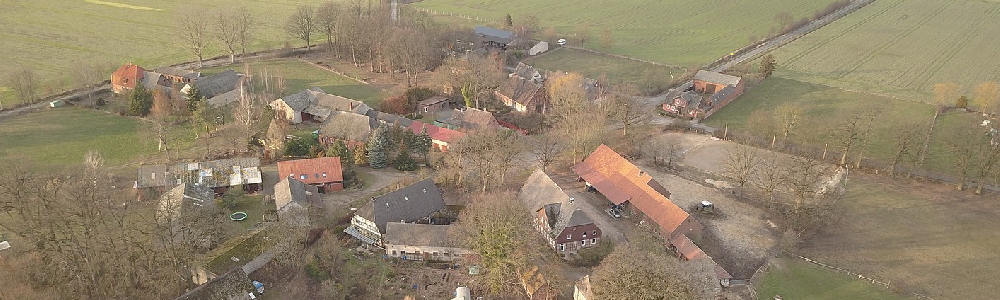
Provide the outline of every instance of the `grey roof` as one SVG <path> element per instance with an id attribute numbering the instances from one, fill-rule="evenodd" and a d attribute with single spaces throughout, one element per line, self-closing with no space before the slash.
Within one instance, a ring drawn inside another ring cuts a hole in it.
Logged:
<path id="1" fill-rule="evenodd" d="M 519 75 L 511 76 L 502 83 L 497 92 L 511 99 L 515 102 L 530 107 L 534 106 L 536 100 L 544 101 L 545 97 L 545 91 L 540 81 L 532 80 L 530 77 L 526 78 Z"/>
<path id="2" fill-rule="evenodd" d="M 334 111 L 348 111 L 363 115 L 372 109 L 368 105 L 360 101 L 336 95 L 329 94 L 324 92 L 318 88 L 314 88 L 310 91 L 315 95 L 318 106 L 328 108 Z"/>
<path id="3" fill-rule="evenodd" d="M 281 220 L 294 225 L 307 226 L 309 223 L 308 209 L 311 202 L 318 200 L 318 191 L 317 187 L 306 184 L 298 180 L 286 178 L 278 182 L 274 187 L 274 198 L 277 211 Z"/>
<path id="4" fill-rule="evenodd" d="M 386 233 L 386 222 L 413 222 L 426 217 L 435 212 L 444 209 L 446 205 L 443 199 L 441 190 L 437 187 L 431 179 L 426 179 L 395 191 L 374 198 L 355 213 L 361 217 L 374 221 L 382 233 Z"/>
<path id="5" fill-rule="evenodd" d="M 350 141 L 358 141 L 363 142 L 368 140 L 372 130 L 368 116 L 342 111 L 333 111 L 327 119 L 326 123 L 319 129 L 320 134 L 322 135 Z"/>
<path id="6" fill-rule="evenodd" d="M 513 74 L 522 78 L 538 82 L 544 81 L 542 73 L 532 66 L 526 64 L 522 62 L 519 62 L 514 71 Z"/>
<path id="7" fill-rule="evenodd" d="M 481 36 L 489 38 L 491 40 L 499 42 L 508 43 L 513 37 L 514 33 L 510 31 L 502 30 L 484 26 L 476 26 L 474 29 L 474 33 Z"/>
<path id="8" fill-rule="evenodd" d="M 736 76 L 728 75 L 716 72 L 709 71 L 703 70 L 699 70 L 694 77 L 695 80 L 699 80 L 723 85 L 736 85 L 740 82 L 741 78 Z"/>
<path id="9" fill-rule="evenodd" d="M 235 89 L 228 92 L 223 93 L 207 99 L 207 104 L 212 107 L 219 107 L 224 106 L 239 100 L 240 93 L 240 89 Z"/>
<path id="10" fill-rule="evenodd" d="M 270 106 L 274 107 L 275 103 L 282 102 L 296 112 L 304 112 L 317 117 L 317 119 L 324 120 L 334 111 L 344 111 L 353 112 L 359 114 L 365 114 L 372 110 L 368 105 L 360 101 L 326 93 L 321 89 L 317 87 L 313 87 L 294 94 L 283 97 L 272 102 Z"/>
<path id="11" fill-rule="evenodd" d="M 167 167 L 164 165 L 145 165 L 138 167 L 137 174 L 136 188 L 141 188 L 160 187 L 168 185 L 167 176 Z"/>
<path id="12" fill-rule="evenodd" d="M 142 79 L 142 85 L 149 90 L 153 90 L 159 88 L 168 88 L 172 86 L 172 82 L 161 74 L 154 72 L 146 71 Z"/>
<path id="13" fill-rule="evenodd" d="M 499 127 L 500 126 L 495 117 L 490 112 L 473 108 L 466 108 L 465 110 L 457 109 L 452 110 L 450 115 L 439 120 L 440 122 L 445 123 L 463 128 L 463 129 L 474 130 Z"/>
<path id="14" fill-rule="evenodd" d="M 180 77 L 185 78 L 194 79 L 200 77 L 200 72 L 196 72 L 191 70 L 184 69 L 172 67 L 159 67 L 154 70 L 155 72 L 170 76 Z"/>
<path id="15" fill-rule="evenodd" d="M 296 112 L 300 112 L 304 110 L 313 104 L 315 100 L 315 96 L 308 90 L 304 90 L 297 93 L 286 96 L 274 101 L 282 101 L 289 107 Z"/>
<path id="16" fill-rule="evenodd" d="M 241 268 L 237 267 L 222 275 L 213 279 L 202 285 L 197 287 L 178 297 L 174 300 L 242 300 L 249 299 L 248 294 L 254 291 L 251 281 Z"/>
<path id="17" fill-rule="evenodd" d="M 692 105 L 696 105 L 700 103 L 702 97 L 697 93 L 689 91 L 685 91 L 680 89 L 670 89 L 665 96 L 665 100 L 667 103 L 672 105 L 676 98 L 680 98 L 686 103 L 685 106 Z"/>
<path id="18" fill-rule="evenodd" d="M 549 234 L 554 236 L 559 234 L 567 227 L 589 224 L 594 222 L 582 212 L 578 207 L 576 203 L 571 203 L 568 196 L 549 176 L 539 169 L 532 173 L 522 188 L 518 196 L 521 202 L 530 210 L 534 213 L 540 210 L 544 209 L 549 218 L 550 226 Z"/>
<path id="19" fill-rule="evenodd" d="M 213 191 L 204 185 L 186 184 L 180 184 L 163 194 L 160 198 L 156 212 L 156 219 L 165 222 L 172 222 L 187 214 L 193 214 L 197 215 L 197 211 L 202 210 L 211 210 L 215 204 Z"/>
<path id="20" fill-rule="evenodd" d="M 231 69 L 227 71 L 199 79 L 194 84 L 202 95 L 207 98 L 211 98 L 216 96 L 236 89 L 240 83 L 242 76 Z"/>
<path id="21" fill-rule="evenodd" d="M 366 114 L 371 118 L 370 126 L 372 129 L 376 128 L 382 124 L 397 124 L 400 126 L 405 128 L 410 126 L 412 124 L 413 120 L 398 115 L 372 110 Z"/>
<path id="22" fill-rule="evenodd" d="M 253 157 L 247 158 L 232 158 L 205 162 L 183 163 L 178 164 L 168 167 L 168 173 L 176 182 L 172 184 L 186 183 L 207 185 L 209 187 L 220 187 L 247 184 L 261 183 L 260 162 L 259 158 Z"/>
<path id="23" fill-rule="evenodd" d="M 421 246 L 432 247 L 456 247 L 457 243 L 451 241 L 449 233 L 450 226 L 444 225 L 414 224 L 412 223 L 387 222 L 386 227 L 386 231 L 383 239 L 385 245 Z"/>
<path id="24" fill-rule="evenodd" d="M 442 96 L 434 96 L 418 102 L 421 106 L 422 105 L 428 106 L 433 105 L 450 100 L 446 97 Z"/>
<path id="25" fill-rule="evenodd" d="M 728 85 L 711 96 L 711 100 L 710 107 L 713 107 L 736 92 L 734 85 Z"/>

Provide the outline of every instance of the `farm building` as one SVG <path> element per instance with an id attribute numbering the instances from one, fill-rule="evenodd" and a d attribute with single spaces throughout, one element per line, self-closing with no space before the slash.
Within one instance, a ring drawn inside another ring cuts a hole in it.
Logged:
<path id="1" fill-rule="evenodd" d="M 388 256 L 412 260 L 454 261 L 473 254 L 473 251 L 456 246 L 458 242 L 452 239 L 449 230 L 450 226 L 446 225 L 417 224 L 409 223 L 388 222 L 386 226 L 386 232 L 384 237 L 385 251 Z"/>
<path id="2" fill-rule="evenodd" d="M 278 168 L 279 178 L 285 179 L 290 178 L 318 188 L 319 193 L 323 193 L 343 190 L 343 173 L 340 157 L 320 157 L 322 158 L 303 159 L 278 162 Z"/>
<path id="3" fill-rule="evenodd" d="M 431 214 L 445 209 L 445 203 L 440 190 L 431 179 L 427 179 L 374 198 L 358 210 L 352 218 L 350 226 L 344 232 L 358 239 L 368 245 L 383 248 L 383 237 L 386 232 L 387 223 L 391 222 L 410 223 L 429 223 Z"/>
<path id="4" fill-rule="evenodd" d="M 738 97 L 744 92 L 745 84 L 741 77 L 729 75 L 699 69 L 692 81 L 694 90 L 701 93 L 711 94 L 708 98 L 700 102 L 697 107 L 691 110 L 691 116 L 700 116 L 703 118 L 710 116 L 720 109 L 725 106 Z"/>
<path id="5" fill-rule="evenodd" d="M 154 72 L 161 74 L 171 81 L 175 83 L 190 83 L 196 81 L 201 75 L 201 73 L 189 70 L 179 68 L 171 67 L 162 67 L 154 69 Z"/>
<path id="6" fill-rule="evenodd" d="M 126 91 L 134 89 L 136 85 L 140 83 L 147 71 L 140 66 L 129 63 L 124 65 L 112 73 L 111 80 L 112 90 L 116 93 L 120 94 Z"/>
<path id="7" fill-rule="evenodd" d="M 690 108 L 697 109 L 702 101 L 702 96 L 695 92 L 678 89 L 670 89 L 666 95 L 666 101 L 661 106 L 662 109 L 675 115 L 684 115 L 694 110 Z"/>
<path id="8" fill-rule="evenodd" d="M 473 29 L 477 39 L 477 45 L 482 48 L 489 49 L 495 49 L 504 50 L 512 41 L 514 36 L 513 32 L 493 28 L 484 26 L 477 26 Z"/>
<path id="9" fill-rule="evenodd" d="M 380 126 L 387 125 L 397 126 L 405 128 L 410 126 L 412 124 L 413 120 L 397 115 L 378 111 L 374 110 L 370 110 L 366 115 L 370 118 L 370 127 L 374 129 Z"/>
<path id="10" fill-rule="evenodd" d="M 248 296 L 252 294 L 260 298 L 260 294 L 255 293 L 254 286 L 246 273 L 240 268 L 233 268 L 233 269 L 199 286 L 174 299 L 177 300 L 238 300 L 253 299 Z"/>
<path id="11" fill-rule="evenodd" d="M 433 143 L 432 148 L 438 149 L 440 151 L 447 152 L 450 144 L 456 142 L 465 137 L 464 133 L 430 124 L 426 124 L 418 121 L 413 121 L 408 129 L 415 134 L 427 133 L 431 138 Z"/>
<path id="12" fill-rule="evenodd" d="M 218 196 L 230 188 L 239 186 L 250 193 L 260 190 L 261 176 L 259 168 L 260 162 L 257 157 L 250 158 L 232 158 L 205 162 L 183 163 L 170 166 L 162 165 L 139 166 L 137 180 L 134 187 L 140 189 L 161 190 L 183 184 L 194 184 L 206 186 L 213 189 Z"/>
<path id="13" fill-rule="evenodd" d="M 595 246 L 599 243 L 602 236 L 602 231 L 552 179 L 541 170 L 536 170 L 528 179 L 522 188 L 518 196 L 521 202 L 525 204 L 534 216 L 534 228 L 542 234 L 548 242 L 550 247 L 564 255 L 574 253 L 581 249 Z"/>
<path id="14" fill-rule="evenodd" d="M 279 219 L 283 222 L 296 226 L 309 226 L 309 215 L 308 211 L 311 206 L 319 201 L 319 192 L 317 187 L 289 177 L 283 177 L 274 187 L 274 200 Z"/>
<path id="15" fill-rule="evenodd" d="M 594 299 L 592 291 L 592 287 L 589 275 L 586 275 L 575 283 L 574 286 L 573 300 L 585 300 Z"/>
<path id="16" fill-rule="evenodd" d="M 325 93 L 321 89 L 314 87 L 273 101 L 268 105 L 280 116 L 287 120 L 292 124 L 297 124 L 306 121 L 310 121 L 325 122 L 332 112 L 339 111 L 345 111 L 363 115 L 369 112 L 371 108 L 362 102 L 338 96 Z"/>
<path id="17" fill-rule="evenodd" d="M 528 54 L 532 56 L 541 54 L 549 50 L 549 43 L 545 41 L 541 41 L 528 50 Z"/>
<path id="18" fill-rule="evenodd" d="M 687 251 L 681 253 L 685 255 L 696 255 L 700 250 L 693 252 L 677 248 L 685 246 L 690 237 L 696 239 L 701 237 L 703 226 L 685 211 L 668 199 L 669 193 L 653 178 L 610 148 L 605 145 L 601 145 L 589 156 L 583 162 L 573 166 L 572 170 L 584 180 L 589 188 L 594 188 L 615 205 L 627 205 L 631 206 L 633 213 L 642 213 L 645 220 L 658 225 L 658 232 L 670 248 Z M 692 259 L 696 256 L 689 257 L 685 256 L 686 259 Z"/>
<path id="19" fill-rule="evenodd" d="M 519 112 L 525 112 L 544 113 L 550 105 L 544 87 L 542 83 L 544 80 L 541 74 L 533 68 L 520 62 L 517 68 L 501 85 L 494 93 L 501 102 Z"/>
<path id="20" fill-rule="evenodd" d="M 210 100 L 215 97 L 219 96 L 238 89 L 242 83 L 242 75 L 232 70 L 226 70 L 228 71 L 201 78 L 196 81 L 185 84 L 181 89 L 180 92 L 186 96 L 193 87 L 197 87 L 198 92 L 206 99 Z"/>
<path id="21" fill-rule="evenodd" d="M 500 126 L 493 114 L 487 111 L 473 108 L 467 108 L 465 109 L 454 109 L 447 113 L 443 113 L 441 118 L 435 120 L 435 125 L 451 129 L 458 129 L 466 132 L 471 131 L 493 128 L 499 128 Z"/>
<path id="22" fill-rule="evenodd" d="M 441 96 L 434 96 L 427 99 L 423 100 L 418 103 L 417 112 L 422 113 L 433 113 L 450 107 L 450 101 L 447 97 Z"/>
<path id="23" fill-rule="evenodd" d="M 371 121 L 370 117 L 350 112 L 340 111 L 333 111 L 319 130 L 319 142 L 327 145 L 331 145 L 337 141 L 342 141 L 349 147 L 355 147 L 367 142 L 372 132 Z"/>

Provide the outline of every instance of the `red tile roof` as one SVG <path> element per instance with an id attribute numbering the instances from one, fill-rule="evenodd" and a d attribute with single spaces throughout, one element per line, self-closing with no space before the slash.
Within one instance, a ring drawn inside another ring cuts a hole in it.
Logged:
<path id="1" fill-rule="evenodd" d="M 418 121 L 413 121 L 408 128 L 410 131 L 416 134 L 421 134 L 422 130 L 426 129 L 427 133 L 431 138 L 432 140 L 441 141 L 447 143 L 453 143 L 464 137 L 465 133 L 445 128 L 430 124 L 426 124 Z"/>
<path id="2" fill-rule="evenodd" d="M 572 167 L 579 176 L 590 183 L 616 205 L 627 201 L 660 226 L 662 231 L 673 238 L 675 230 L 689 218 L 689 214 L 671 201 L 652 186 L 660 184 L 653 181 L 652 177 L 605 145 L 600 145 L 585 161 Z"/>
<path id="3" fill-rule="evenodd" d="M 130 89 L 135 88 L 136 84 L 141 81 L 146 71 L 141 67 L 129 63 L 121 67 L 112 74 L 111 84 L 119 89 L 123 88 Z"/>
<path id="4" fill-rule="evenodd" d="M 676 250 L 684 259 L 689 261 L 704 257 L 709 257 L 704 252 L 687 237 L 683 235 L 681 235 L 671 241 L 676 248 Z"/>
<path id="5" fill-rule="evenodd" d="M 341 162 L 339 157 L 324 157 L 320 158 L 295 160 L 278 162 L 279 178 L 285 178 L 291 176 L 295 179 L 308 184 L 339 182 L 343 182 L 343 175 Z M 306 175 L 305 180 L 300 176 Z"/>

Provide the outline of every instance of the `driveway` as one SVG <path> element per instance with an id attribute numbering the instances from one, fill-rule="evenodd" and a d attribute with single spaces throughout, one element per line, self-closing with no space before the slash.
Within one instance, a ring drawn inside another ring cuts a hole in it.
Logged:
<path id="1" fill-rule="evenodd" d="M 623 233 L 624 226 L 627 225 L 625 220 L 612 218 L 603 210 L 609 207 L 610 203 L 607 199 L 599 194 L 585 191 L 585 183 L 576 181 L 577 176 L 570 171 L 569 173 L 550 173 L 551 178 L 576 202 L 580 202 L 578 206 L 603 232 L 604 237 L 610 238 L 617 244 L 627 243 L 627 239 Z"/>

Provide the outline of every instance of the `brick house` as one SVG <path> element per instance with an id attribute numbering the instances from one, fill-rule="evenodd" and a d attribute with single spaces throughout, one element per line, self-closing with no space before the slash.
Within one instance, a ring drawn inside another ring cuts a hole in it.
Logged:
<path id="1" fill-rule="evenodd" d="M 415 134 L 421 134 L 425 132 L 432 138 L 432 148 L 436 149 L 443 152 L 447 152 L 449 150 L 450 144 L 456 142 L 465 137 L 465 133 L 445 128 L 430 124 L 426 124 L 418 121 L 413 121 L 408 129 Z"/>
<path id="2" fill-rule="evenodd" d="M 442 192 L 431 179 L 426 179 L 392 192 L 374 198 L 356 212 L 351 221 L 351 225 L 344 232 L 358 239 L 367 245 L 384 249 L 384 237 L 386 233 L 387 223 L 391 222 L 410 223 L 429 223 L 432 214 L 445 209 L 446 205 L 442 196 Z"/>
<path id="3" fill-rule="evenodd" d="M 339 191 L 343 190 L 344 181 L 341 161 L 339 157 L 322 157 L 320 158 L 291 160 L 278 162 L 278 166 L 279 178 L 283 179 L 290 178 L 299 181 L 317 188 L 319 193 L 324 193 L 332 191 Z"/>
<path id="4" fill-rule="evenodd" d="M 330 145 L 339 140 L 344 142 L 347 146 L 352 148 L 357 147 L 367 142 L 372 132 L 370 117 L 351 112 L 339 111 L 332 111 L 329 116 L 319 130 L 319 142 L 326 145 Z"/>
<path id="5" fill-rule="evenodd" d="M 516 111 L 521 112 L 545 113 L 550 105 L 543 83 L 544 79 L 541 74 L 535 68 L 520 62 L 517 67 L 494 93 L 501 102 L 505 105 L 511 107 Z"/>
<path id="6" fill-rule="evenodd" d="M 416 224 L 408 223 L 388 222 L 386 226 L 386 232 L 384 236 L 385 254 L 391 257 L 402 258 L 408 260 L 420 260 L 453 261 L 472 255 L 474 252 L 465 248 L 457 247 L 457 241 L 453 240 L 449 231 L 450 226 L 446 225 Z"/>
<path id="7" fill-rule="evenodd" d="M 371 108 L 363 102 L 339 96 L 326 93 L 317 87 L 313 87 L 291 95 L 275 100 L 268 104 L 276 113 L 277 116 L 286 119 L 292 124 L 296 124 L 306 121 L 311 121 L 324 122 L 334 112 L 341 111 L 364 115 L 370 112 Z"/>
<path id="8" fill-rule="evenodd" d="M 699 116 L 705 118 L 711 115 L 737 98 L 744 92 L 745 84 L 741 77 L 703 70 L 699 70 L 693 79 L 692 84 L 695 91 L 712 95 L 702 101 L 695 107 L 691 111 L 691 116 Z"/>
<path id="9" fill-rule="evenodd" d="M 680 246 L 686 246 L 687 241 L 700 239 L 704 227 L 688 213 L 669 200 L 669 192 L 660 184 L 649 175 L 605 145 L 600 145 L 595 151 L 582 162 L 572 167 L 573 171 L 585 181 L 588 187 L 594 189 L 606 197 L 613 205 L 628 206 L 633 213 L 643 215 L 644 220 L 658 225 L 657 231 L 671 249 L 676 249 Z M 696 255 L 700 250 L 696 252 L 687 251 L 686 255 Z"/>
<path id="10" fill-rule="evenodd" d="M 533 227 L 545 237 L 551 247 L 563 255 L 575 253 L 581 249 L 595 246 L 599 243 L 602 236 L 602 231 L 577 205 L 550 177 L 541 170 L 536 170 L 528 179 L 522 188 L 518 196 L 521 202 L 525 204 L 535 217 Z"/>
<path id="11" fill-rule="evenodd" d="M 111 78 L 112 91 L 119 94 L 135 88 L 137 84 L 141 84 L 146 72 L 146 70 L 139 66 L 129 63 L 124 65 L 112 73 Z"/>

